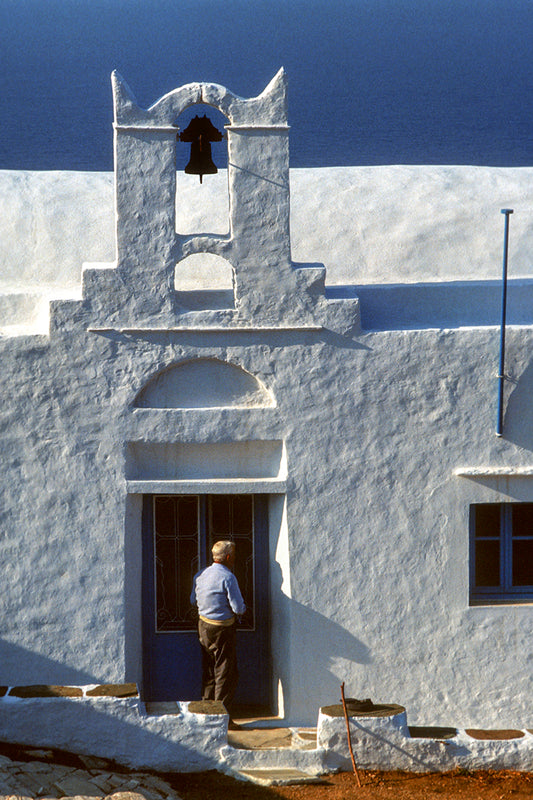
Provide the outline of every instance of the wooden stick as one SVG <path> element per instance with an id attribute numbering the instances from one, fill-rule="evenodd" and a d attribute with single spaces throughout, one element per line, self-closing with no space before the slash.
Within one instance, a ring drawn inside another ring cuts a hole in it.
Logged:
<path id="1" fill-rule="evenodd" d="M 348 744 L 354 773 L 356 776 L 359 788 L 361 788 L 361 782 L 354 756 L 352 747 L 350 727 L 344 692 L 344 681 L 341 685 L 341 692 L 342 702 L 343 708 L 347 731 Z"/>

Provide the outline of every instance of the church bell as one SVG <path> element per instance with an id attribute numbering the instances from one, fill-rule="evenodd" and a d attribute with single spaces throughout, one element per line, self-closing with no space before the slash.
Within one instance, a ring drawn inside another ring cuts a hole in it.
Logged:
<path id="1" fill-rule="evenodd" d="M 183 142 L 190 142 L 191 146 L 190 157 L 189 161 L 184 171 L 189 174 L 198 174 L 202 184 L 203 175 L 217 173 L 217 168 L 212 159 L 211 148 L 211 142 L 216 141 L 221 141 L 223 138 L 223 134 L 215 128 L 210 119 L 205 114 L 202 118 L 197 115 L 190 122 L 187 128 L 179 134 L 179 140 Z"/>

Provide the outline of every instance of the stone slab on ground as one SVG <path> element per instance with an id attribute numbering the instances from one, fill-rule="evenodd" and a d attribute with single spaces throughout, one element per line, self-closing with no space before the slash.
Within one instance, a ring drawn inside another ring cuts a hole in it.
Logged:
<path id="1" fill-rule="evenodd" d="M 15 761 L 4 755 L 0 756 L 0 798 L 19 798 L 23 797 L 53 800 L 72 798 L 81 798 L 85 800 L 101 800 L 105 797 L 111 797 L 115 800 L 178 800 L 178 796 L 167 782 L 160 777 L 150 773 L 123 771 L 114 772 L 106 761 L 108 769 L 81 769 L 53 763 L 53 755 L 50 751 L 50 756 L 43 761 Z M 104 767 L 104 759 L 93 759 L 84 756 L 83 760 L 89 764 L 99 763 Z"/>
<path id="2" fill-rule="evenodd" d="M 119 791 L 107 796 L 113 800 L 146 800 L 146 796 L 144 792 L 124 791 Z"/>
<path id="3" fill-rule="evenodd" d="M 101 796 L 102 792 L 94 783 L 84 776 L 76 775 L 70 775 L 55 782 L 55 786 L 62 793 L 58 796 L 90 796 L 97 797 Z"/>
<path id="4" fill-rule="evenodd" d="M 301 784 L 316 783 L 320 782 L 322 778 L 318 776 L 310 775 L 297 769 L 289 768 L 266 768 L 264 769 L 258 769 L 240 770 L 235 772 L 235 777 L 264 786 L 275 786 Z"/>
<path id="5" fill-rule="evenodd" d="M 21 787 L 15 776 L 7 776 L 1 773 L 0 778 L 0 797 L 9 796 L 19 794 L 21 794 Z"/>

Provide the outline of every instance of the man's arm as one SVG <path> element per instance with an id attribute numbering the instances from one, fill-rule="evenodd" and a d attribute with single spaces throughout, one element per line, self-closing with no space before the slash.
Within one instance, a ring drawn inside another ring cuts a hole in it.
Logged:
<path id="1" fill-rule="evenodd" d="M 231 574 L 226 581 L 226 591 L 229 603 L 231 608 L 236 615 L 240 616 L 244 614 L 246 610 L 246 608 L 237 580 L 233 574 Z"/>

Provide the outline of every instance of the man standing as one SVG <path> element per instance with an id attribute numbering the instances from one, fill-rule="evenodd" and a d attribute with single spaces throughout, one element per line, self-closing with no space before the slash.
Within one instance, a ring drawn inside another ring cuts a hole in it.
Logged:
<path id="1" fill-rule="evenodd" d="M 236 656 L 236 624 L 235 615 L 241 616 L 245 611 L 245 605 L 235 576 L 232 571 L 235 560 L 235 543 L 228 541 L 217 541 L 212 548 L 213 564 L 195 575 L 190 603 L 198 605 L 199 619 L 199 638 L 202 649 L 203 662 L 202 675 L 202 700 L 221 700 L 230 714 L 238 676 Z"/>

